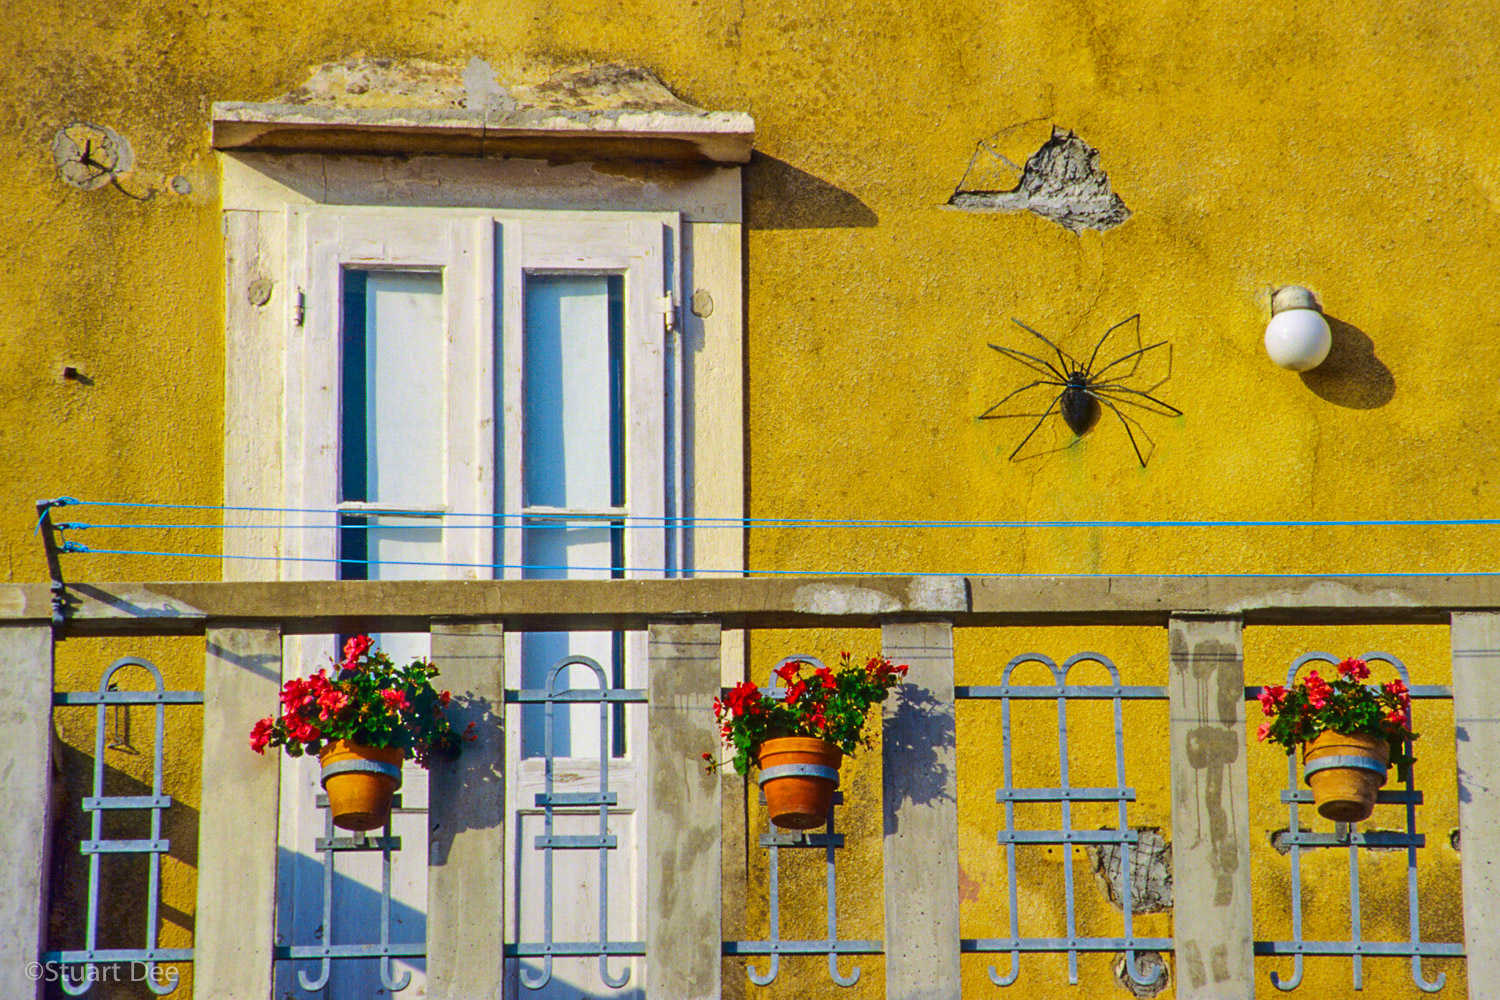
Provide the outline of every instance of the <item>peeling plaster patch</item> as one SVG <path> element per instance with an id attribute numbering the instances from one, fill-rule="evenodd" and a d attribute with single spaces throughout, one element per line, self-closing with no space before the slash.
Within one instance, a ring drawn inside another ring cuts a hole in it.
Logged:
<path id="1" fill-rule="evenodd" d="M 909 604 L 912 609 L 961 612 L 969 610 L 966 579 L 954 577 L 918 577 L 911 583 L 908 593 Z"/>
<path id="2" fill-rule="evenodd" d="M 1131 904 L 1133 913 L 1152 913 L 1168 911 L 1173 905 L 1173 886 L 1171 862 L 1171 848 L 1159 831 L 1153 828 L 1137 828 L 1139 842 L 1129 851 Z M 1123 851 L 1118 843 L 1089 846 L 1088 851 L 1099 886 L 1113 905 L 1123 910 Z"/>
<path id="3" fill-rule="evenodd" d="M 500 82 L 491 64 L 475 56 L 465 66 L 421 60 L 358 57 L 316 67 L 304 83 L 277 99 L 277 103 L 340 108 L 463 109 L 492 111 L 501 116 L 535 110 L 553 113 L 624 111 L 705 113 L 679 99 L 646 68 L 619 63 L 538 64 L 516 74 L 516 79 Z"/>
<path id="4" fill-rule="evenodd" d="M 1017 185 L 1011 190 L 989 190 L 966 188 L 978 168 L 988 167 L 988 158 L 998 158 L 1015 167 L 987 143 L 981 140 L 969 169 L 948 203 L 949 207 L 978 212 L 1032 212 L 1076 233 L 1084 229 L 1108 230 L 1122 224 L 1132 213 L 1112 190 L 1106 173 L 1098 166 L 1099 152 L 1071 131 L 1053 127 L 1051 136 L 1026 162 Z"/>
<path id="5" fill-rule="evenodd" d="M 60 178 L 69 185 L 85 191 L 95 190 L 106 186 L 131 169 L 134 162 L 133 152 L 127 140 L 110 128 L 86 122 L 75 122 L 61 129 L 54 137 L 52 150 Z"/>
<path id="6" fill-rule="evenodd" d="M 600 111 L 617 110 L 698 112 L 702 110 L 679 99 L 648 70 L 641 67 L 617 63 L 604 63 L 569 67 L 553 74 L 549 79 L 528 90 L 530 100 L 538 105 L 573 111 Z"/>
<path id="7" fill-rule="evenodd" d="M 1169 974 L 1165 963 L 1160 953 L 1155 951 L 1135 952 L 1136 971 L 1151 982 L 1147 984 L 1137 983 L 1130 977 L 1126 962 L 1126 956 L 1122 953 L 1116 955 L 1113 965 L 1113 972 L 1118 982 L 1135 997 L 1144 998 L 1154 997 L 1164 991 L 1169 983 Z"/>
<path id="8" fill-rule="evenodd" d="M 506 113 L 514 110 L 516 105 L 507 88 L 497 82 L 494 72 L 489 63 L 475 56 L 469 62 L 461 76 L 465 92 L 464 105 L 468 109 Z"/>
<path id="9" fill-rule="evenodd" d="M 960 866 L 958 874 L 959 878 L 959 902 L 972 902 L 978 900 L 984 884 L 980 879 L 972 877 Z"/>
<path id="10" fill-rule="evenodd" d="M 252 281 L 247 290 L 247 300 L 252 304 L 258 307 L 263 307 L 269 302 L 275 285 L 271 279 L 262 277 Z"/>
<path id="11" fill-rule="evenodd" d="M 1290 828 L 1283 828 L 1272 832 L 1269 839 L 1272 847 L 1278 854 L 1284 856 L 1289 855 L 1291 847 L 1287 840 Z M 1303 833 L 1311 833 L 1311 828 L 1303 826 L 1298 829 Z"/>
<path id="12" fill-rule="evenodd" d="M 421 60 L 395 60 L 387 58 L 356 57 L 341 62 L 324 64 L 315 68 L 305 82 L 278 99 L 278 103 L 343 107 L 413 107 L 446 108 L 461 107 L 465 96 L 463 70 L 456 66 Z"/>
<path id="13" fill-rule="evenodd" d="M 691 309 L 694 315 L 700 318 L 708 318 L 712 316 L 714 311 L 714 303 L 712 295 L 706 288 L 696 288 L 691 299 Z"/>
<path id="14" fill-rule="evenodd" d="M 888 594 L 859 587 L 818 584 L 800 586 L 794 595 L 793 606 L 799 611 L 817 614 L 845 615 L 850 614 L 875 614 L 902 610 L 899 603 Z"/>

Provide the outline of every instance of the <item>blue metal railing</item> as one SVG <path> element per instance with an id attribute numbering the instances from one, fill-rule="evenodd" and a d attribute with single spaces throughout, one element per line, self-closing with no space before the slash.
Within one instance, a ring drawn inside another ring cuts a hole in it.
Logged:
<path id="1" fill-rule="evenodd" d="M 1041 653 L 1023 653 L 1011 659 L 1004 669 L 1001 686 L 964 686 L 954 689 L 958 699 L 999 699 L 1002 713 L 1003 787 L 996 791 L 996 801 L 1004 805 L 1004 828 L 996 836 L 1006 852 L 1009 934 L 1003 938 L 962 939 L 959 946 L 964 953 L 1010 953 L 1010 968 L 1003 976 L 992 964 L 988 970 L 991 981 L 1004 988 L 1019 979 L 1021 953 L 1051 952 L 1067 954 L 1070 984 L 1078 984 L 1078 955 L 1087 952 L 1123 952 L 1127 977 L 1143 986 L 1154 986 L 1158 977 L 1145 975 L 1136 964 L 1141 952 L 1172 950 L 1171 938 L 1138 938 L 1133 934 L 1132 855 L 1140 835 L 1128 825 L 1127 804 L 1135 800 L 1135 790 L 1125 784 L 1123 701 L 1127 699 L 1166 700 L 1166 687 L 1122 685 L 1117 667 L 1101 653 L 1079 652 L 1060 664 Z M 1121 904 L 1124 931 L 1121 937 L 1095 937 L 1078 934 L 1072 844 L 1114 845 L 1122 854 Z M 1063 844 L 1065 938 L 1025 937 L 1021 932 L 1016 846 Z M 1115 787 L 1079 788 L 1070 786 L 1067 708 L 1069 699 L 1108 699 L 1113 705 Z M 1012 700 L 1056 700 L 1060 785 L 1047 788 L 1017 788 L 1013 781 Z M 1114 830 L 1077 830 L 1072 823 L 1072 802 L 1116 802 L 1117 824 Z M 1060 814 L 1059 829 L 1018 830 L 1015 811 L 1017 802 L 1057 803 Z M 1107 685 L 1068 685 L 1067 676 L 1074 667 L 1087 661 L 1105 667 L 1112 681 Z M 1025 663 L 1042 664 L 1054 675 L 1055 685 L 1011 685 L 1014 669 Z"/>
<path id="2" fill-rule="evenodd" d="M 1444 986 L 1447 974 L 1439 972 L 1435 980 L 1427 980 L 1422 968 L 1423 957 L 1464 957 L 1463 944 L 1422 942 L 1419 924 L 1417 849 L 1426 847 L 1426 837 L 1416 830 L 1416 807 L 1423 803 L 1423 795 L 1414 786 L 1413 764 L 1402 768 L 1405 790 L 1378 791 L 1377 804 L 1403 805 L 1405 828 L 1402 832 L 1355 832 L 1350 823 L 1336 823 L 1334 833 L 1305 832 L 1298 822 L 1298 805 L 1313 802 L 1312 791 L 1300 787 L 1296 755 L 1288 757 L 1288 785 L 1280 800 L 1288 806 L 1288 831 L 1280 840 L 1289 850 L 1292 935 L 1289 940 L 1255 941 L 1255 955 L 1293 957 L 1292 976 L 1285 978 L 1273 970 L 1269 979 L 1279 990 L 1290 991 L 1302 984 L 1304 955 L 1351 957 L 1353 989 L 1363 989 L 1363 957 L 1368 956 L 1409 957 L 1413 982 L 1423 992 L 1436 992 Z M 1409 940 L 1403 942 L 1373 942 L 1362 939 L 1360 850 L 1372 848 L 1404 848 L 1407 856 L 1407 900 Z M 1346 941 L 1310 941 L 1303 938 L 1302 850 L 1339 847 L 1348 848 L 1350 938 Z M 1309 663 L 1339 664 L 1339 658 L 1324 652 L 1311 652 L 1298 657 L 1288 669 L 1286 686 L 1291 687 L 1299 671 Z M 1390 666 L 1409 687 L 1410 676 L 1403 662 L 1386 652 L 1368 652 L 1359 657 L 1371 664 L 1382 663 Z M 1409 688 L 1412 699 L 1451 699 L 1453 693 L 1445 685 Z"/>
<path id="3" fill-rule="evenodd" d="M 165 949 L 158 946 L 158 934 L 162 856 L 170 851 L 170 841 L 163 836 L 163 814 L 174 804 L 163 788 L 166 705 L 202 705 L 204 696 L 198 691 L 167 691 L 161 671 L 148 660 L 127 655 L 114 661 L 103 672 L 97 690 L 90 692 L 63 692 L 53 695 L 54 706 L 95 705 L 95 744 L 91 794 L 82 800 L 82 809 L 90 815 L 88 838 L 79 843 L 79 851 L 90 860 L 83 948 L 46 951 L 40 961 L 63 966 L 57 983 L 66 994 L 77 996 L 87 994 L 94 984 L 114 978 L 100 973 L 100 967 L 126 962 L 132 966 L 131 980 L 143 982 L 155 995 L 167 995 L 177 990 L 178 976 L 157 970 L 158 963 L 191 963 L 194 949 Z M 147 858 L 146 941 L 143 948 L 100 948 L 101 859 L 105 856 L 135 855 Z M 113 796 L 105 794 L 105 763 L 107 746 L 121 747 L 121 743 L 106 743 L 109 708 L 134 705 L 155 705 L 151 794 L 144 796 Z M 149 812 L 149 836 L 144 839 L 109 839 L 104 836 L 103 823 L 105 812 L 138 810 Z M 115 674 L 129 666 L 146 670 L 154 683 L 149 691 L 115 691 Z M 70 966 L 79 970 L 82 978 L 70 978 L 66 971 Z M 135 975 L 134 966 L 142 966 L 142 973 Z"/>

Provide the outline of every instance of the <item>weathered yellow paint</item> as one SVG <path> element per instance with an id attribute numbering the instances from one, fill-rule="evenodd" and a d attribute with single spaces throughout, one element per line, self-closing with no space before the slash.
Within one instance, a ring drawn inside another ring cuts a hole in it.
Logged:
<path id="1" fill-rule="evenodd" d="M 1494 265 L 1500 187 L 1500 128 L 1495 121 L 1500 14 L 1493 4 L 1073 3 L 907 5 L 706 0 L 520 0 L 493 8 L 423 0 L 185 4 L 48 5 L 11 11 L 0 90 L 0 242 L 7 265 L 0 305 L 0 434 L 7 462 L 0 544 L 9 581 L 45 577 L 29 504 L 42 495 L 215 504 L 222 498 L 223 249 L 206 107 L 214 99 L 267 100 L 298 85 L 312 65 L 357 53 L 458 63 L 479 54 L 504 78 L 583 58 L 642 64 L 694 104 L 752 112 L 762 157 L 746 169 L 749 493 L 751 516 L 992 519 L 1353 518 L 1494 516 L 1500 275 Z M 1010 572 L 1316 572 L 1494 570 L 1490 531 L 1460 529 L 756 529 L 748 564 L 761 569 Z M 976 418 L 1027 375 L 985 345 L 1027 346 L 1016 315 L 1080 352 L 1107 326 L 1137 311 L 1145 341 L 1170 340 L 1173 367 L 1160 393 L 1186 416 L 1142 418 L 1157 447 L 1143 470 L 1109 414 L 1081 441 L 1049 417 L 1025 462 L 1005 460 L 1029 422 Z M 981 215 L 942 209 L 981 138 L 1023 121 L 1008 150 L 1025 156 L 1056 123 L 1088 141 L 1134 216 L 1116 230 L 1075 235 L 1033 215 Z M 997 753 L 988 706 L 964 706 L 960 778 L 965 937 L 1003 931 L 1003 864 L 993 845 Z M 1137 683 L 1162 683 L 1166 637 L 1155 630 L 961 634 L 960 674 L 989 681 L 1015 651 L 1102 649 Z M 1304 629 L 1246 634 L 1250 683 L 1274 680 L 1300 650 L 1392 650 L 1425 681 L 1446 682 L 1444 630 L 1368 630 L 1310 638 Z M 1343 366 L 1299 377 L 1273 367 L 1259 346 L 1273 286 L 1306 283 L 1339 324 Z M 137 166 L 115 186 L 82 193 L 58 181 L 49 150 L 54 132 L 79 119 L 112 127 L 131 141 Z M 1451 787 L 1445 779 L 1427 787 L 1424 932 L 1459 939 Z M 1144 708 L 1129 759 L 1140 824 L 1170 826 L 1163 712 Z M 94 579 L 216 578 L 217 561 L 95 556 L 68 558 L 69 574 Z M 1272 923 L 1285 886 L 1263 834 L 1284 822 L 1270 794 L 1252 812 L 1259 918 Z M 59 685 L 89 687 L 119 644 L 70 640 L 59 651 Z M 96 546 L 218 552 L 216 530 L 82 539 Z M 1056 923 L 1056 856 L 1040 860 L 1023 909 L 1033 931 Z M 1422 774 L 1451 775 L 1450 720 L 1423 704 Z M 848 899 L 879 900 L 877 840 L 846 850 Z M 756 670 L 793 648 L 830 655 L 860 636 L 757 636 Z M 1071 996 L 1060 959 L 1031 959 L 1024 973 L 1028 996 Z M 201 642 L 153 645 L 169 675 L 190 686 L 201 673 Z M 1366 997 L 1412 996 L 1403 962 L 1368 961 Z M 820 960 L 793 960 L 768 996 L 807 996 L 823 980 Z M 185 925 L 193 906 L 185 859 L 170 866 L 168 924 Z M 1309 860 L 1304 886 L 1336 903 L 1342 858 Z M 1345 992 L 1347 962 L 1309 961 L 1305 992 Z M 1367 930 L 1401 937 L 1400 906 L 1366 892 Z M 1280 754 L 1250 746 L 1252 789 L 1280 785 Z M 872 753 L 852 765 L 851 801 L 880 787 Z M 879 937 L 879 910 L 849 906 L 846 935 Z M 854 996 L 879 996 L 879 961 L 870 960 Z M 1113 920 L 1080 874 L 1086 919 Z M 982 961 L 967 958 L 966 987 L 986 991 Z M 879 830 L 869 806 L 850 806 L 862 830 Z M 87 734 L 65 722 L 63 738 L 88 754 Z M 173 794 L 197 802 L 185 763 Z M 1448 963 L 1450 997 L 1464 993 L 1458 967 Z M 63 380 L 63 365 L 76 365 L 92 384 Z M 1140 920 L 1141 933 L 1166 932 L 1160 917 Z"/>

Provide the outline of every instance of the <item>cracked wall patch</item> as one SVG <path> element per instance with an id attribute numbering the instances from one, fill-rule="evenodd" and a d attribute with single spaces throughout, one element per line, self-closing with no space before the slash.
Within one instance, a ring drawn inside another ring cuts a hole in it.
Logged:
<path id="1" fill-rule="evenodd" d="M 1132 214 L 1118 194 L 1113 192 L 1107 174 L 1099 167 L 1099 151 L 1069 130 L 1053 127 L 1049 138 L 1019 167 L 1005 155 L 999 141 L 1014 129 L 1004 130 L 992 139 L 980 141 L 962 180 L 947 204 L 960 210 L 980 212 L 1009 212 L 1030 211 L 1076 233 L 1084 229 L 1109 230 L 1123 223 Z M 991 183 L 998 173 L 1005 168 L 1020 176 L 1014 186 L 1003 190 Z"/>

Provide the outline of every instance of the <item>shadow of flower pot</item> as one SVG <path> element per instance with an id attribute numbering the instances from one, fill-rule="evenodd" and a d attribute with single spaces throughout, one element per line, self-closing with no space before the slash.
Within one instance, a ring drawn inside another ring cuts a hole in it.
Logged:
<path id="1" fill-rule="evenodd" d="M 1386 405 L 1395 395 L 1395 382 L 1391 370 L 1376 357 L 1372 339 L 1358 328 L 1334 317 L 1325 315 L 1331 332 L 1331 346 L 1327 358 L 1317 367 L 1300 375 L 1305 385 L 1319 397 L 1338 406 L 1361 410 L 1375 409 Z"/>

